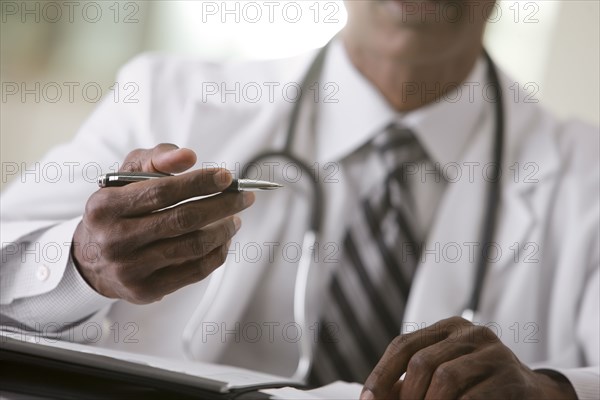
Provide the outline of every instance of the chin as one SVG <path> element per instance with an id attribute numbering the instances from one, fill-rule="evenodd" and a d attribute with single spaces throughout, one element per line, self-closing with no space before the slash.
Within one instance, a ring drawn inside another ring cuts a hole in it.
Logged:
<path id="1" fill-rule="evenodd" d="M 436 24 L 436 13 L 440 18 L 440 8 L 445 3 L 440 0 L 377 0 L 372 3 L 385 18 L 396 25 L 421 26 Z M 456 1 L 454 4 L 460 3 Z"/>
<path id="2" fill-rule="evenodd" d="M 378 5 L 390 18 L 399 19 L 405 22 L 407 22 L 421 18 L 421 14 L 420 10 L 424 3 L 435 3 L 435 2 L 428 0 L 377 0 Z"/>

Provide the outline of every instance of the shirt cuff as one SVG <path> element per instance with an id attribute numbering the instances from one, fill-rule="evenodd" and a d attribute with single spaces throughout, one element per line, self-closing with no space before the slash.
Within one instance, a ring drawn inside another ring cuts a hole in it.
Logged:
<path id="1" fill-rule="evenodd" d="M 10 286 L 14 291 L 11 303 L 1 306 L 1 313 L 34 331 L 51 333 L 60 331 L 89 317 L 115 301 L 98 293 L 82 278 L 71 257 L 70 242 L 79 219 L 64 223 L 49 229 L 41 235 L 38 242 L 42 247 L 59 240 L 63 241 L 64 251 L 52 262 L 26 263 L 22 264 L 18 275 L 14 277 L 13 281 Z"/>
<path id="2" fill-rule="evenodd" d="M 52 333 L 61 331 L 83 320 L 116 301 L 101 295 L 88 285 L 80 275 L 72 261 L 70 261 L 58 286 L 53 290 L 44 294 L 16 300 L 11 304 L 3 308 L 2 313 L 37 332 Z"/>
<path id="3" fill-rule="evenodd" d="M 44 294 L 56 288 L 62 279 L 70 257 L 70 251 L 73 234 L 81 218 L 71 220 L 41 228 L 19 238 L 15 238 L 13 242 L 3 243 L 2 278 L 1 286 L 0 303 L 4 305 L 23 298 Z"/>
<path id="4" fill-rule="evenodd" d="M 564 369 L 555 369 L 556 371 L 561 373 L 570 381 L 574 388 L 579 400 L 596 400 L 600 398 L 600 367 L 588 367 L 586 368 Z"/>
<path id="5" fill-rule="evenodd" d="M 541 372 L 548 371 L 561 374 L 571 383 L 577 395 L 578 399 L 583 400 L 596 400 L 600 398 L 600 367 L 597 366 L 593 367 L 569 368 L 559 368 L 551 367 L 535 368 L 532 370 Z"/>

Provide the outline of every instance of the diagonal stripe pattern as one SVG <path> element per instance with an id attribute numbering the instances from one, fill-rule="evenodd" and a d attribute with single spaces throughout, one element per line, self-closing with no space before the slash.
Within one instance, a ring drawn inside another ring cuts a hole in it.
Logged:
<path id="1" fill-rule="evenodd" d="M 407 176 L 420 164 L 427 160 L 427 155 L 413 134 L 408 130 L 392 125 L 372 140 L 371 145 L 378 154 L 388 176 L 377 189 L 359 203 L 359 211 L 353 216 L 343 239 L 343 250 L 338 268 L 331 278 L 329 289 L 324 297 L 314 361 L 309 380 L 310 385 L 322 385 L 338 379 L 353 382 L 363 382 L 378 361 L 390 341 L 400 333 L 403 313 L 418 260 L 418 250 L 424 235 L 418 227 L 414 212 L 415 202 L 410 193 L 411 183 Z"/>

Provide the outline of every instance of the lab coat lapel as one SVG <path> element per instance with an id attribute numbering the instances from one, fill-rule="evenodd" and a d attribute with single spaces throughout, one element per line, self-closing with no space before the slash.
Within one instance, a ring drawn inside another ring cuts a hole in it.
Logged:
<path id="1" fill-rule="evenodd" d="M 245 253 L 250 246 L 261 248 L 262 243 L 278 241 L 280 237 L 285 237 L 285 226 L 265 222 L 265 216 L 269 216 L 269 221 L 284 221 L 292 194 L 284 191 L 274 196 L 263 196 L 246 212 L 242 215 L 243 227 L 232 242 L 226 263 L 210 275 L 206 295 L 197 297 L 198 306 L 194 312 L 196 324 L 187 326 L 193 334 L 190 351 L 196 358 L 206 361 L 218 361 L 226 347 L 221 335 L 214 335 L 201 338 L 203 324 L 207 323 L 230 329 L 240 323 L 256 289 L 269 266 L 268 257 L 261 256 L 258 260 L 249 261 Z M 222 109 L 209 103 L 197 101 L 189 112 L 188 128 L 191 146 L 196 149 L 199 161 L 198 168 L 209 166 L 227 167 L 238 176 L 246 164 L 258 154 L 281 147 L 285 137 L 281 122 L 286 120 L 291 108 L 289 104 L 279 103 L 262 108 L 252 109 L 248 107 L 237 110 L 230 127 L 222 127 L 222 121 L 228 121 L 220 113 L 232 111 Z M 219 131 L 220 135 L 200 135 L 196 132 L 213 131 Z M 241 130 L 239 127 L 239 120 L 247 121 Z M 226 146 L 222 143 L 231 143 L 236 145 Z"/>
<path id="2" fill-rule="evenodd" d="M 560 160 L 553 134 L 553 122 L 545 119 L 540 108 L 534 103 L 508 101 L 508 96 L 505 101 L 506 115 L 505 152 L 503 167 L 502 202 L 494 241 L 502 248 L 502 256 L 490 263 L 492 274 L 496 271 L 500 272 L 511 266 L 524 261 L 523 249 L 530 244 L 534 227 L 541 223 L 552 197 L 551 193 L 556 184 L 560 165 Z M 507 77 L 503 77 L 504 93 L 511 93 L 509 86 L 514 84 Z M 523 98 L 525 94 L 521 92 L 519 97 Z M 532 131 L 532 125 L 537 128 Z"/>
<path id="3" fill-rule="evenodd" d="M 239 250 L 231 249 L 226 264 L 211 274 L 210 296 L 205 296 L 197 314 L 201 316 L 198 320 L 216 323 L 220 326 L 233 327 L 246 319 L 252 301 L 257 295 L 256 291 L 269 273 L 273 273 L 273 266 L 281 270 L 285 264 L 281 257 L 281 245 L 301 243 L 305 231 L 310 200 L 306 194 L 310 192 L 300 190 L 302 182 L 311 180 L 307 178 L 296 184 L 287 178 L 263 176 L 252 178 L 281 181 L 287 188 L 272 195 L 261 193 L 252 208 L 243 213 L 243 227 L 232 243 L 241 245 Z M 222 136 L 215 137 L 212 143 L 199 143 L 199 159 L 214 162 L 218 165 L 232 166 L 239 175 L 243 167 L 259 154 L 284 148 L 290 113 L 295 103 L 286 102 L 268 103 L 260 108 L 240 104 L 238 114 L 247 113 L 242 117 L 233 120 L 231 129 L 223 128 L 222 123 L 226 118 L 214 114 L 220 110 L 219 104 L 214 105 L 206 102 L 196 102 L 196 109 L 190 112 L 190 131 L 204 130 L 224 132 Z M 310 165 L 314 156 L 314 144 L 312 140 L 312 107 L 303 107 L 297 128 L 296 143 L 292 146 L 294 155 Z M 220 335 L 213 335 L 192 350 L 202 360 L 219 360 L 226 349 Z M 279 285 L 289 289 L 290 297 L 278 299 L 279 316 L 274 318 L 278 321 L 293 321 L 292 308 L 292 298 L 295 274 L 288 274 L 286 278 L 279 281 Z M 243 249 L 256 244 L 263 249 L 266 244 L 278 244 L 274 259 L 265 252 L 257 261 L 248 261 Z M 309 55 L 298 62 L 304 67 L 295 72 L 303 72 L 313 57 Z M 290 164 L 289 160 L 275 158 L 269 161 Z M 296 351 L 297 345 L 293 343 L 285 343 L 286 347 Z M 238 122 L 241 118 L 246 122 L 240 131 Z M 223 143 L 235 143 L 235 146 L 223 146 Z M 276 174 L 282 172 L 280 167 L 274 169 Z M 269 169 L 262 169 L 269 176 Z M 291 81 L 299 81 L 295 75 Z M 228 109 L 222 112 L 232 112 Z"/>
<path id="4" fill-rule="evenodd" d="M 486 185 L 480 179 L 472 180 L 464 178 L 448 184 L 439 205 L 434 224 L 422 251 L 420 261 L 411 288 L 411 292 L 404 319 L 404 329 L 409 331 L 421 328 L 423 323 L 430 324 L 446 317 L 459 314 L 466 303 L 470 292 L 474 268 L 481 246 L 478 242 L 481 236 L 481 223 L 485 208 Z M 490 141 L 487 135 L 478 135 L 466 152 L 465 160 L 474 161 L 482 165 L 488 162 L 487 157 Z M 469 251 L 471 247 L 475 251 Z"/>
<path id="5" fill-rule="evenodd" d="M 522 249 L 526 246 L 536 224 L 543 216 L 551 198 L 550 193 L 555 185 L 560 162 L 556 147 L 549 132 L 552 128 L 550 122 L 539 121 L 541 113 L 537 105 L 505 101 L 505 140 L 502 173 L 502 193 L 497 225 L 492 246 L 487 256 L 489 263 L 481 301 L 481 311 L 490 310 L 494 306 L 486 303 L 486 286 L 492 284 L 493 280 L 509 268 L 515 268 L 522 259 L 522 254 L 515 255 L 517 248 Z M 486 206 L 487 186 L 480 178 L 477 185 L 463 178 L 458 183 L 450 183 L 440 204 L 435 223 L 430 233 L 426 248 L 431 254 L 424 253 L 413 281 L 405 315 L 405 330 L 415 330 L 415 325 L 430 324 L 453 315 L 460 315 L 471 294 L 476 264 L 482 250 L 482 222 Z M 463 160 L 476 161 L 483 165 L 490 162 L 491 135 L 478 135 L 466 153 Z M 493 132 L 493 120 L 488 117 L 482 124 L 479 132 Z M 510 93 L 508 87 L 513 83 L 503 76 L 504 93 Z M 453 246 L 462 249 L 462 255 L 457 258 L 451 251 Z M 532 126 L 538 126 L 535 132 L 530 131 Z M 469 246 L 475 249 L 471 256 Z"/>

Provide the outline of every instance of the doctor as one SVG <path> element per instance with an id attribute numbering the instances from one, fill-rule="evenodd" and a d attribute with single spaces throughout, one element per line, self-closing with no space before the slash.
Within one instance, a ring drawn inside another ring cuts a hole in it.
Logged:
<path id="1" fill-rule="evenodd" d="M 348 377 L 366 381 L 362 398 L 599 398 L 599 175 L 597 130 L 580 123 L 561 123 L 535 104 L 507 76 L 500 76 L 504 110 L 500 194 L 493 242 L 484 249 L 480 240 L 495 143 L 495 100 L 489 98 L 489 66 L 483 54 L 482 37 L 491 0 L 461 6 L 463 18 L 439 18 L 442 2 L 417 2 L 407 13 L 406 1 L 347 1 L 349 24 L 328 49 L 317 84 L 321 90 L 303 109 L 292 147 L 294 154 L 320 172 L 319 179 L 324 192 L 323 225 L 309 283 L 309 332 L 299 332 L 294 322 L 292 298 L 297 258 L 288 251 L 301 241 L 311 209 L 307 181 L 278 171 L 287 187 L 281 193 L 223 194 L 170 207 L 186 199 L 220 192 L 231 182 L 232 174 L 259 153 L 282 147 L 294 102 L 277 88 L 300 82 L 316 56 L 311 54 L 292 59 L 218 67 L 191 60 L 155 55 L 141 55 L 121 70 L 118 82 L 135 82 L 140 89 L 137 103 L 125 103 L 106 98 L 71 143 L 54 148 L 38 165 L 62 167 L 59 179 L 37 179 L 23 172 L 2 195 L 1 316 L 4 323 L 101 346 L 175 358 L 188 357 L 292 375 L 298 359 L 298 335 L 314 335 L 316 362 L 310 377 L 316 382 Z M 404 176 L 406 204 L 413 203 L 406 232 L 417 234 L 420 251 L 409 251 L 401 240 L 364 233 L 355 221 L 390 176 L 382 152 L 389 131 L 404 132 L 401 141 L 423 157 L 404 163 L 412 167 Z M 117 170 L 177 173 L 176 177 L 100 190 L 93 184 L 98 174 Z M 407 272 L 409 295 L 404 299 L 392 289 L 383 272 L 370 268 L 385 263 L 381 242 L 391 250 L 400 270 L 412 258 L 416 264 Z M 458 317 L 470 299 L 477 262 L 483 253 L 488 265 L 474 323 Z M 392 338 L 381 340 L 392 319 L 376 318 L 387 307 L 402 324 Z M 181 336 L 193 315 L 199 318 L 190 347 L 183 351 Z M 251 98 L 239 89 L 249 84 L 276 89 Z M 348 307 L 338 300 L 344 296 L 358 299 Z M 375 363 L 365 349 L 375 348 Z M 364 270 L 358 269 L 356 259 L 365 260 Z"/>

